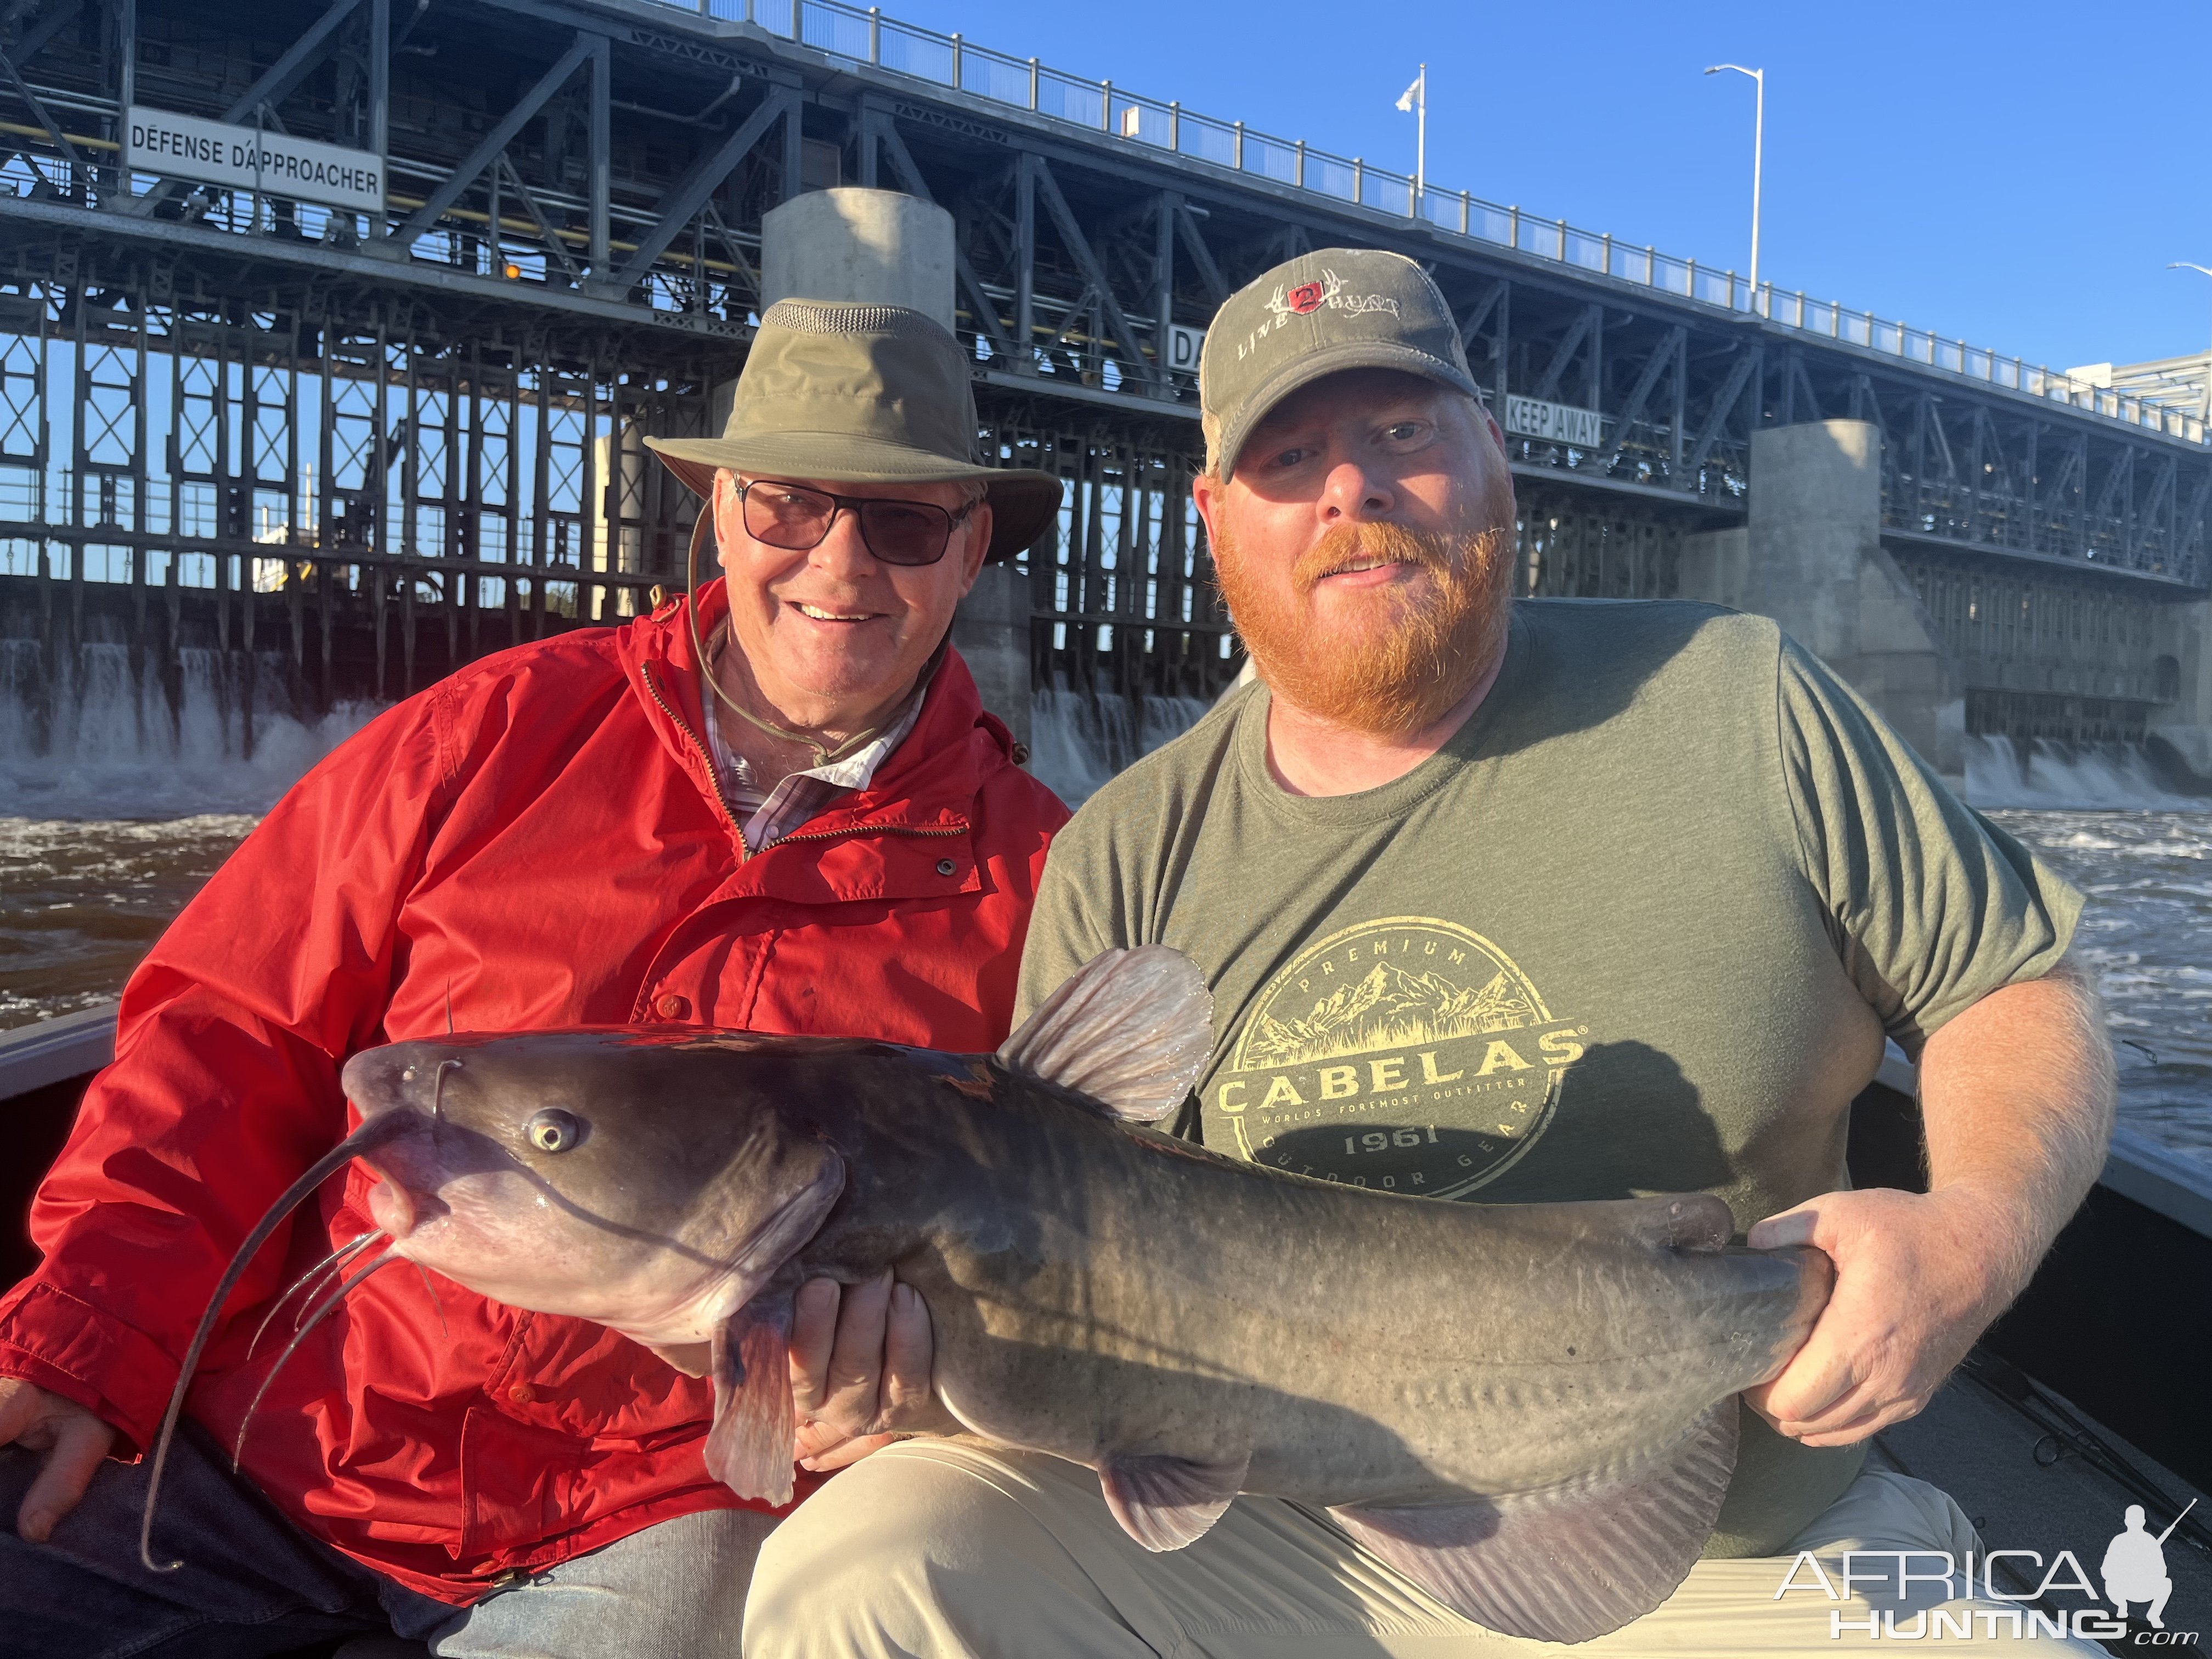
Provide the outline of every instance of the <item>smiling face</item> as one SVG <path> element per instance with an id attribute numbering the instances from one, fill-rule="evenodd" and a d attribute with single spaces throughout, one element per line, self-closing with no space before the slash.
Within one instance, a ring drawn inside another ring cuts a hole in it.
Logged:
<path id="1" fill-rule="evenodd" d="M 954 529 L 943 559 L 927 567 L 886 565 L 867 550 L 855 513 L 841 509 L 824 539 L 813 549 L 797 552 L 757 541 L 748 533 L 734 478 L 726 471 L 716 475 L 715 529 L 729 597 L 732 630 L 763 708 L 756 711 L 786 726 L 822 732 L 852 732 L 877 726 L 909 692 L 951 623 L 956 606 L 975 581 L 991 538 L 991 508 L 980 501 Z M 788 480 L 845 496 L 927 501 L 956 514 L 968 505 L 970 491 L 952 483 L 881 484 Z"/>
<path id="2" fill-rule="evenodd" d="M 1273 693 L 1310 714 L 1357 730 L 1395 736 L 1423 729 L 1470 692 L 1501 650 L 1510 594 L 1515 512 L 1509 474 L 1494 424 L 1470 398 L 1425 380 L 1389 370 L 1358 370 L 1323 377 L 1284 398 L 1251 433 L 1228 481 L 1202 475 L 1194 493 L 1208 527 L 1218 579 L 1240 635 Z"/>

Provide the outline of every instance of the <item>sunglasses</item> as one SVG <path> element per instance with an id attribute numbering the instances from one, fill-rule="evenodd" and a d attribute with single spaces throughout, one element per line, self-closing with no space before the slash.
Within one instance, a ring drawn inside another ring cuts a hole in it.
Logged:
<path id="1" fill-rule="evenodd" d="M 968 519 L 977 503 L 970 501 L 954 513 L 931 502 L 901 499 L 848 496 L 779 480 L 754 480 L 737 486 L 745 531 L 757 541 L 784 550 L 811 550 L 827 538 L 840 510 L 850 509 L 857 518 L 863 544 L 876 560 L 895 566 L 920 567 L 934 564 L 944 557 L 953 528 Z"/>

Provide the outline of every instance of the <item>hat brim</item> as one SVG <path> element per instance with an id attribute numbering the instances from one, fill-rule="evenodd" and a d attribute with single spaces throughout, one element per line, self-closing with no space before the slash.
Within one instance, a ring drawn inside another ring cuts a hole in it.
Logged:
<path id="1" fill-rule="evenodd" d="M 1275 405 L 1298 389 L 1328 375 L 1358 368 L 1384 368 L 1411 374 L 1462 392 L 1480 403 L 1482 396 L 1475 382 L 1450 362 L 1410 346 L 1389 341 L 1365 340 L 1346 343 L 1292 359 L 1244 400 L 1234 423 L 1224 425 L 1213 459 L 1224 481 L 1230 477 L 1252 432 Z"/>
<path id="2" fill-rule="evenodd" d="M 1056 515 L 1062 501 L 1063 483 L 1054 476 L 1034 470 L 995 468 L 957 461 L 930 451 L 846 434 L 789 432 L 730 438 L 678 440 L 647 437 L 644 441 L 684 483 L 704 500 L 711 501 L 716 471 L 783 477 L 792 482 L 908 483 L 978 481 L 986 485 L 986 499 L 992 508 L 993 532 L 986 562 L 1003 561 L 1035 544 Z"/>

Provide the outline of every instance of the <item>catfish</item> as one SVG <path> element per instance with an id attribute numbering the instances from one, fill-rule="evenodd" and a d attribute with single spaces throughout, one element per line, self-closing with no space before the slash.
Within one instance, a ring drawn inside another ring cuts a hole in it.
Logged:
<path id="1" fill-rule="evenodd" d="M 974 1435 L 1095 1468 L 1113 1516 L 1146 1549 L 1176 1550 L 1201 1537 L 1239 1493 L 1267 1494 L 1327 1510 L 1360 1544 L 1468 1619 L 1501 1633 L 1571 1644 L 1608 1633 L 1659 1605 L 1684 1579 L 1711 1531 L 1735 1465 L 1739 1391 L 1773 1377 L 1802 1344 L 1830 1293 L 1833 1267 L 1819 1250 L 1731 1248 L 1731 1212 L 1710 1194 L 1526 1206 L 1440 1201 L 1309 1178 L 1214 1153 L 1153 1127 L 1181 1107 L 1212 1052 L 1211 998 L 1193 964 L 1165 945 L 1106 952 L 1076 974 L 994 1054 L 956 1054 L 875 1041 L 639 1025 L 402 1042 L 356 1054 L 343 1076 L 363 1125 L 318 1167 L 325 1175 L 358 1155 L 381 1176 L 369 1202 L 388 1248 L 328 1296 L 401 1259 L 514 1307 L 597 1322 L 659 1351 L 708 1344 L 714 1397 L 706 1465 L 738 1496 L 780 1505 L 792 1499 L 795 1419 L 787 1361 L 796 1291 L 811 1276 L 856 1284 L 889 1272 L 921 1294 L 933 1324 L 935 1393 Z"/>

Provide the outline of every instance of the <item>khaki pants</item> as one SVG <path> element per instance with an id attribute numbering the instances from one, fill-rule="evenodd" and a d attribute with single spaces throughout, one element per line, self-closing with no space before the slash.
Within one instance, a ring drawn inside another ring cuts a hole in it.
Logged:
<path id="1" fill-rule="evenodd" d="M 1152 1555 L 1129 1540 L 1110 1516 L 1091 1471 L 1054 1458 L 959 1441 L 899 1443 L 838 1476 L 778 1527 L 763 1550 L 747 1603 L 744 1649 L 748 1659 L 1358 1659 L 1564 1654 L 1566 1649 L 1496 1635 L 1453 1613 L 1311 1512 L 1278 1499 L 1241 1498 L 1203 1539 L 1179 1553 Z M 1886 1471 L 1867 1471 L 1778 1559 L 1701 1561 L 1667 1603 L 1626 1628 L 1573 1650 L 1578 1654 L 1738 1656 L 1847 1652 L 1870 1641 L 1863 1621 L 1887 1615 L 1909 1639 L 1917 1614 L 1939 1608 L 1966 1622 L 1971 1638 L 1941 1626 L 1940 1650 L 1976 1652 L 2018 1645 L 2008 1631 L 2021 1608 L 1994 1601 L 1947 1600 L 1942 1584 L 1914 1583 L 1914 1598 L 1899 1601 L 1893 1557 L 1887 1589 L 1860 1582 L 1861 1596 L 1834 1601 L 1815 1589 L 1775 1596 L 1797 1549 L 1814 1550 L 1838 1580 L 1844 1549 L 1980 1552 L 1971 1525 L 1949 1497 L 1925 1483 Z M 2095 1643 L 2044 1636 L 2026 1650 L 2046 1656 L 2101 1653 Z M 1832 1612 L 1853 1626 L 1832 1634 Z M 1994 1628 L 1975 1612 L 2002 1612 Z"/>

